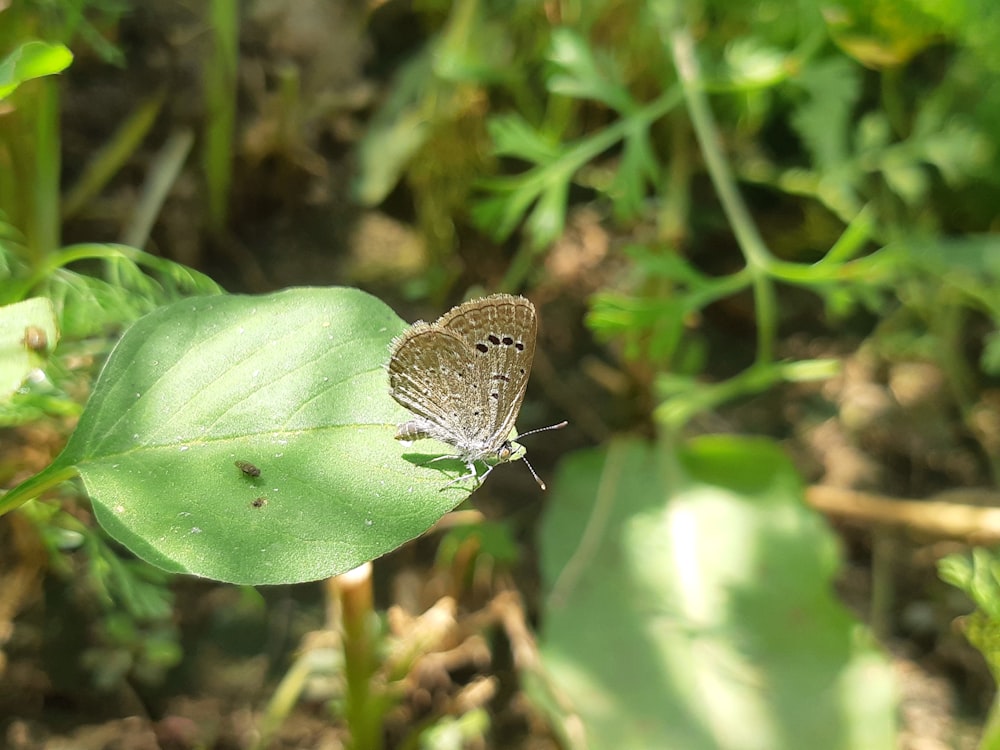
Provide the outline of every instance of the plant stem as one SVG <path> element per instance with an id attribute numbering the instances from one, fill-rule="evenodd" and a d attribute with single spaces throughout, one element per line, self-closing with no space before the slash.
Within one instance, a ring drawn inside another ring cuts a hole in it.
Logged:
<path id="1" fill-rule="evenodd" d="M 341 604 L 341 609 L 346 686 L 345 717 L 351 732 L 351 746 L 356 750 L 381 750 L 383 745 L 382 730 L 382 713 L 377 695 L 372 692 L 372 681 L 378 665 L 375 649 L 376 638 L 370 562 L 334 579 L 331 583 L 335 588 Z"/>
<path id="2" fill-rule="evenodd" d="M 227 221 L 232 169 L 233 136 L 236 120 L 236 85 L 238 58 L 239 9 L 236 0 L 212 0 L 210 8 L 210 26 L 213 32 L 213 46 L 207 70 L 205 96 L 207 116 L 204 137 L 203 163 L 208 189 L 208 218 L 210 231 L 220 233 Z"/>
<path id="3" fill-rule="evenodd" d="M 60 174 L 61 166 L 59 128 L 60 106 L 58 84 L 55 80 L 41 79 L 39 83 L 35 149 L 35 192 L 29 237 L 29 245 L 35 260 L 46 258 L 60 246 Z"/>

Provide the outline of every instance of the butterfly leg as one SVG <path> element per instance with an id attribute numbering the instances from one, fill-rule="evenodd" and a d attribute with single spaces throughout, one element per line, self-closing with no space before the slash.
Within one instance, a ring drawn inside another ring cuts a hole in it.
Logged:
<path id="1" fill-rule="evenodd" d="M 441 491 L 455 483 L 469 479 L 475 479 L 477 488 L 481 485 L 482 481 L 492 468 L 493 467 L 488 467 L 487 471 L 480 478 L 474 462 L 468 462 L 466 465 L 469 470 L 469 473 L 456 478 L 450 481 L 441 488 Z"/>
<path id="2" fill-rule="evenodd" d="M 472 463 L 466 463 L 467 468 L 469 469 L 470 473 L 459 477 L 448 482 L 442 489 L 444 489 L 452 484 L 479 475 Z M 462 456 L 455 454 L 437 456 L 427 461 L 421 465 L 426 466 L 437 461 L 444 460 L 459 460 L 463 458 Z"/>
<path id="3" fill-rule="evenodd" d="M 473 478 L 477 479 L 477 487 L 482 483 L 475 466 L 474 462 L 467 462 L 466 466 L 470 472 L 460 476 L 450 481 L 441 488 L 442 491 L 451 485 L 465 480 Z M 434 457 L 421 465 L 426 466 L 437 461 L 444 460 L 461 460 L 463 456 L 455 454 L 448 454 Z M 489 474 L 489 470 L 485 473 Z"/>

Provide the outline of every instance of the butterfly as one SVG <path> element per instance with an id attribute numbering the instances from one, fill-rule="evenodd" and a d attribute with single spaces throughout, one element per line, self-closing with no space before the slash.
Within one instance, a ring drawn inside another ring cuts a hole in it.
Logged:
<path id="1" fill-rule="evenodd" d="M 537 317 L 533 304 L 523 297 L 498 294 L 457 305 L 433 323 L 417 322 L 392 342 L 389 369 L 390 396 L 416 417 L 398 426 L 396 440 L 407 441 L 430 438 L 452 445 L 458 453 L 433 459 L 457 458 L 465 462 L 468 472 L 444 486 L 472 478 L 480 485 L 497 464 L 523 459 L 543 491 L 546 486 L 525 458 L 525 448 L 517 442 L 515 424 L 525 395 L 535 349 Z M 520 435 L 565 427 L 567 421 Z M 487 466 L 481 477 L 476 464 Z"/>

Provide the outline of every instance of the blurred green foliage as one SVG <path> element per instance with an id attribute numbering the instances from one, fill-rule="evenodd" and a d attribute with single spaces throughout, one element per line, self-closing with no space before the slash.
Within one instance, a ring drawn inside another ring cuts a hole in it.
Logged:
<path id="1" fill-rule="evenodd" d="M 57 3 L 16 0 L 0 9 L 0 144 L 0 330 L 44 332 L 29 354 L 31 367 L 23 371 L 23 383 L 0 393 L 0 428 L 21 425 L 43 426 L 55 435 L 64 434 L 82 410 L 89 385 L 119 332 L 129 323 L 162 304 L 190 294 L 219 293 L 219 286 L 198 272 L 127 246 L 102 244 L 61 245 L 61 156 L 59 83 L 51 76 L 64 70 L 74 58 L 70 50 L 95 52 L 105 63 L 124 64 L 123 54 L 110 40 L 109 32 L 132 4 L 115 0 L 74 0 Z M 80 665 L 90 672 L 94 686 L 103 690 L 117 689 L 125 679 L 158 684 L 181 656 L 167 575 L 141 562 L 123 559 L 96 525 L 83 523 L 70 511 L 74 498 L 61 497 L 33 503 L 17 511 L 30 522 L 49 557 L 50 573 L 63 582 L 66 594 L 88 614 L 89 649 L 80 655 Z M 151 125 L 158 106 L 115 140 L 129 146 L 107 151 L 113 156 L 89 176 L 91 195 L 122 164 Z M 29 334 L 13 339 L 23 357 Z M 2 469 L 5 484 L 9 473 L 24 470 L 7 462 Z M 76 191 L 75 201 L 86 199 L 86 192 Z"/>
<path id="2" fill-rule="evenodd" d="M 969 555 L 953 554 L 942 559 L 939 564 L 939 573 L 942 579 L 964 592 L 974 604 L 974 610 L 960 621 L 961 628 L 967 638 L 984 656 L 995 681 L 1000 682 L 1000 557 L 996 551 L 976 548 Z M 995 695 L 980 747 L 990 748 L 1000 746 L 1000 699 Z"/>
<path id="3" fill-rule="evenodd" d="M 984 0 L 835 0 L 831 2 L 616 0 L 571 4 L 479 0 L 469 3 L 424 2 L 417 6 L 432 33 L 395 91 L 382 123 L 362 144 L 358 196 L 374 204 L 402 179 L 415 194 L 419 212 L 439 214 L 434 225 L 472 225 L 516 250 L 499 287 L 511 290 L 546 280 L 544 257 L 585 206 L 611 230 L 607 269 L 593 270 L 587 324 L 655 394 L 657 422 L 671 434 L 696 415 L 787 382 L 827 378 L 837 371 L 835 360 L 785 360 L 780 338 L 801 329 L 803 317 L 786 290 L 806 290 L 829 327 L 865 321 L 882 357 L 932 361 L 945 373 L 957 412 L 997 482 L 1000 460 L 971 415 L 1000 368 L 1000 250 L 996 238 L 996 206 L 1000 200 L 1000 86 L 1000 7 Z M 750 310 L 756 340 L 751 362 L 725 380 L 710 380 L 708 367 L 720 354 L 704 313 L 724 301 Z M 428 286 L 452 284 L 459 274 L 455 230 L 428 240 L 439 255 Z M 454 161 L 464 148 L 466 168 L 417 181 L 427 162 Z M 996 618 L 985 609 L 971 637 L 988 653 Z M 440 139 L 460 122 L 489 138 Z M 467 198 L 436 201 L 438 193 Z"/>
<path id="4" fill-rule="evenodd" d="M 989 228 L 1000 174 L 993 124 L 1000 111 L 989 41 L 994 11 L 984 4 L 856 3 L 746 4 L 607 1 L 564 8 L 556 19 L 545 4 L 482 2 L 420 5 L 436 31 L 411 63 L 362 146 L 357 195 L 367 202 L 378 202 L 399 178 L 407 180 L 421 214 L 438 214 L 434 226 L 473 223 L 499 242 L 514 240 L 519 248 L 500 286 L 515 289 L 539 274 L 538 257 L 563 234 L 575 206 L 593 206 L 613 224 L 632 272 L 610 276 L 592 298 L 588 323 L 598 337 L 621 347 L 625 358 L 660 375 L 661 419 L 676 427 L 695 413 L 794 376 L 831 372 L 823 361 L 791 369 L 776 361 L 775 338 L 783 319 L 780 285 L 802 286 L 820 296 L 831 319 L 845 318 L 860 307 L 884 316 L 896 309 L 900 285 L 912 287 L 914 300 L 945 283 L 958 288 L 950 301 L 1000 320 L 988 294 L 961 286 L 961 267 L 990 236 L 973 234 Z M 756 300 L 757 354 L 749 376 L 721 388 L 698 382 L 710 352 L 697 320 L 709 305 L 750 291 Z M 454 264 L 455 231 L 428 239 L 446 263 Z M 457 151 L 478 152 L 464 169 L 440 169 L 429 179 L 427 162 L 455 164 Z M 487 154 L 479 137 L 439 138 L 457 125 L 489 135 Z M 789 213 L 803 216 L 802 226 L 790 234 L 774 231 Z M 456 276 L 435 267 L 428 275 L 444 285 Z M 707 176 L 720 200 L 701 197 Z M 717 235 L 727 224 L 733 238 L 719 246 Z M 738 185 L 759 204 L 752 210 Z"/>
<path id="5" fill-rule="evenodd" d="M 544 255 L 567 231 L 579 207 L 593 208 L 615 234 L 612 270 L 598 270 L 586 324 L 653 385 L 659 424 L 674 432 L 698 414 L 787 381 L 827 378 L 836 370 L 833 360 L 783 360 L 778 333 L 788 321 L 784 294 L 790 286 L 809 292 L 832 324 L 862 311 L 883 322 L 876 332 L 889 355 L 935 360 L 949 378 L 959 411 L 967 419 L 984 377 L 1000 373 L 1000 262 L 994 236 L 1000 177 L 1000 86 L 1000 10 L 987 0 L 838 0 L 752 3 L 615 0 L 558 4 L 527 0 L 425 0 L 413 6 L 430 33 L 423 47 L 404 65 L 360 146 L 356 196 L 369 206 L 383 201 L 401 180 L 409 189 L 433 257 L 421 289 L 441 295 L 463 272 L 456 250 L 462 226 L 472 226 L 515 251 L 499 286 L 515 290 L 542 278 Z M 5 424 L 76 414 L 96 365 L 110 347 L 110 336 L 143 313 L 184 295 L 219 291 L 209 278 L 125 246 L 60 244 L 58 83 L 18 63 L 36 52 L 89 47 L 110 63 L 124 60 L 105 31 L 130 5 L 122 2 L 16 0 L 0 14 L 0 83 L 10 109 L 0 121 L 0 305 L 41 295 L 53 301 L 62 339 L 48 356 L 45 379 L 29 383 L 2 407 Z M 223 223 L 232 149 L 237 31 L 235 3 L 215 3 L 216 77 L 207 91 L 206 161 L 215 230 Z M 81 536 L 102 587 L 128 602 L 129 622 L 107 618 L 108 639 L 129 653 L 141 621 L 159 622 L 157 582 L 115 562 Z M 705 382 L 714 344 L 703 315 L 712 304 L 751 298 L 756 344 L 751 364 L 723 381 Z M 160 110 L 150 103 L 129 141 L 135 144 Z M 963 588 L 977 576 L 953 568 L 945 576 Z M 48 516 L 37 520 L 42 531 L 59 526 Z M 978 632 L 992 632 L 990 607 Z M 993 641 L 972 636 L 985 652 Z M 41 71 L 57 73 L 59 59 Z"/>

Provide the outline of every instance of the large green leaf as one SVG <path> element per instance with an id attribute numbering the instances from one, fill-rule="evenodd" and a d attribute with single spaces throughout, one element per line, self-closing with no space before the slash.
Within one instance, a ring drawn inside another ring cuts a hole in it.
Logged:
<path id="1" fill-rule="evenodd" d="M 80 473 L 103 528 L 137 555 L 168 570 L 247 584 L 300 582 L 341 573 L 391 550 L 422 533 L 468 494 L 468 482 L 439 491 L 448 482 L 447 463 L 418 466 L 432 456 L 450 452 L 447 447 L 427 440 L 409 449 L 393 439 L 396 426 L 408 416 L 389 396 L 385 370 L 390 340 L 407 325 L 379 300 L 352 289 L 295 289 L 265 296 L 211 296 L 180 301 L 153 312 L 130 328 L 112 352 L 70 443 L 50 468 L 30 482 L 37 487 L 74 469 Z M 260 469 L 260 477 L 245 475 L 233 462 L 248 461 Z"/>
<path id="2" fill-rule="evenodd" d="M 530 688 L 565 729 L 572 744 L 574 727 L 579 727 L 592 748 L 716 750 L 847 750 L 894 747 L 894 700 L 890 669 L 858 624 L 832 594 L 831 581 L 838 562 L 837 545 L 822 519 L 802 503 L 799 480 L 779 449 L 767 442 L 724 437 L 703 438 L 679 454 L 635 442 L 615 442 L 608 451 L 583 452 L 563 462 L 542 531 L 542 568 L 549 595 L 543 619 L 541 653 L 548 684 L 534 680 Z"/>

